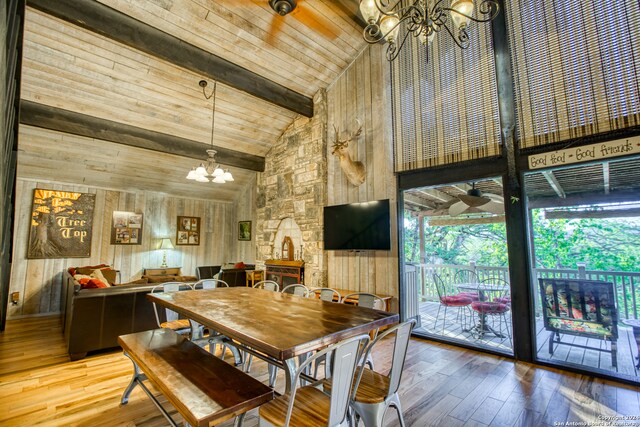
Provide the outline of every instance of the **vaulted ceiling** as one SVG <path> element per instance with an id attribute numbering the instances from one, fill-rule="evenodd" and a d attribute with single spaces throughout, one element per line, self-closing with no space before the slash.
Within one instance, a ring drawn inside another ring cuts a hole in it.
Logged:
<path id="1" fill-rule="evenodd" d="M 365 47 L 357 11 L 358 0 L 299 0 L 297 8 L 286 16 L 277 15 L 265 0 L 55 0 L 30 0 L 27 8 L 24 37 L 22 82 L 21 137 L 19 148 L 19 177 L 54 180 L 62 164 L 75 156 L 75 168 L 60 174 L 60 181 L 81 180 L 85 185 L 158 191 L 195 197 L 229 200 L 264 167 L 264 157 L 297 115 L 311 116 L 313 112 L 312 98 L 317 91 L 330 85 Z M 218 83 L 213 144 L 218 151 L 218 160 L 229 167 L 237 181 L 221 185 L 187 182 L 184 177 L 189 168 L 207 157 L 205 151 L 211 145 L 212 103 L 204 97 L 198 82 L 202 79 L 209 81 L 208 95 L 215 79 Z M 53 140 L 44 137 L 40 127 L 57 130 Z M 69 151 L 50 150 L 52 142 Z M 131 173 L 137 163 L 144 169 L 142 173 Z M 175 154 L 158 155 L 148 149 Z M 117 147 L 103 141 L 117 141 Z M 144 180 L 144 171 L 152 174 Z M 154 170 L 163 171 L 159 177 Z"/>

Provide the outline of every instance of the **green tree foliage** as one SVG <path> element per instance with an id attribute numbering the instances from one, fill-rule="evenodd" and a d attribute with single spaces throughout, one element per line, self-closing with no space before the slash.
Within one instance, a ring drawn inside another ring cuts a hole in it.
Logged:
<path id="1" fill-rule="evenodd" d="M 535 249 L 535 268 L 557 268 L 576 269 L 576 262 L 585 262 L 589 270 L 620 271 L 638 271 L 640 267 L 640 218 L 572 219 L 546 219 L 541 210 L 534 210 L 532 214 Z M 429 226 L 426 217 L 424 234 L 426 263 L 467 265 L 472 261 L 478 265 L 489 266 L 508 266 L 505 223 L 452 226 Z M 406 212 L 404 240 L 405 258 L 406 262 L 420 262 L 418 219 Z"/>

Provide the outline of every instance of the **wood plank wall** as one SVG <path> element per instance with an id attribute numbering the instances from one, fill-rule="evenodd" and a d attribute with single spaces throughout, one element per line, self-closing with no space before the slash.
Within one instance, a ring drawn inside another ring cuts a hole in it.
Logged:
<path id="1" fill-rule="evenodd" d="M 376 45 L 368 47 L 327 91 L 328 99 L 328 126 L 329 140 L 327 156 L 328 166 L 328 205 L 333 205 L 390 198 L 391 210 L 392 251 L 373 251 L 357 253 L 344 251 L 328 251 L 328 286 L 398 296 L 398 253 L 397 244 L 396 181 L 393 170 L 392 133 L 389 65 L 384 56 L 382 46 Z M 339 129 L 341 138 L 357 130 L 356 118 L 363 126 L 363 132 L 355 144 L 350 143 L 352 158 L 362 161 L 366 168 L 366 181 L 357 187 L 349 183 L 339 165 L 338 158 L 331 154 L 331 144 L 334 138 L 334 125 Z"/>
<path id="2" fill-rule="evenodd" d="M 235 261 L 242 261 L 246 263 L 255 263 L 257 251 L 256 237 L 257 215 L 257 207 L 256 203 L 257 189 L 257 173 L 248 184 L 243 189 L 238 195 L 236 201 L 236 210 L 235 215 L 237 220 L 234 226 L 232 238 L 236 244 L 236 256 Z M 238 221 L 251 221 L 251 241 L 238 241 Z"/>
<path id="3" fill-rule="evenodd" d="M 15 186 L 16 160 L 16 149 L 21 81 L 22 41 L 25 0 L 0 1 L 0 136 L 0 182 L 2 183 L 0 201 L 0 230 L 2 234 L 0 238 L 0 331 L 4 329 L 7 312 L 7 307 L 11 262 L 13 214 L 14 210 L 13 202 Z"/>
<path id="4" fill-rule="evenodd" d="M 53 182 L 44 182 L 19 178 L 17 185 L 15 236 L 10 291 L 21 293 L 20 304 L 9 307 L 9 317 L 55 313 L 60 311 L 62 271 L 70 266 L 89 265 L 104 263 L 111 264 L 121 271 L 121 282 L 126 282 L 140 277 L 144 268 L 159 267 L 162 260 L 162 251 L 157 250 L 161 238 L 170 237 L 175 247 L 176 221 L 178 215 L 197 216 L 201 218 L 201 244 L 197 246 L 177 246 L 166 254 L 169 266 L 181 266 L 183 275 L 195 275 L 195 268 L 199 265 L 216 265 L 237 260 L 236 227 L 236 208 L 233 203 L 176 197 L 154 192 L 129 192 Z M 96 193 L 91 258 L 79 258 L 32 260 L 26 259 L 30 214 L 34 188 Z M 110 245 L 110 232 L 112 214 L 116 210 L 143 213 L 142 245 Z"/>

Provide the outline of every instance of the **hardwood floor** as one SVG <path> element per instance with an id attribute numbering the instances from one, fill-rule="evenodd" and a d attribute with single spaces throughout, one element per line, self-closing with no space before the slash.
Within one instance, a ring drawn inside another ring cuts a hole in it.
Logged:
<path id="1" fill-rule="evenodd" d="M 640 415 L 640 388 L 633 387 L 524 363 L 414 338 L 410 344 L 401 387 L 401 399 L 406 426 L 553 426 L 554 422 L 573 421 L 595 424 L 600 416 Z M 9 321 L 5 332 L 0 335 L 0 426 L 46 425 L 51 426 L 166 426 L 166 420 L 139 388 L 133 392 L 127 405 L 119 407 L 120 395 L 130 380 L 132 369 L 131 362 L 118 351 L 95 354 L 74 363 L 67 359 L 59 317 L 45 317 Z M 389 367 L 389 352 L 384 350 L 392 344 L 386 341 L 374 354 L 376 369 Z M 266 368 L 263 362 L 254 361 L 252 375 L 267 381 Z M 255 409 L 248 414 L 244 426 L 251 427 L 258 425 L 257 413 Z M 385 418 L 386 426 L 399 426 L 395 412 L 390 410 Z M 281 391 L 284 383 L 281 371 L 277 389 Z M 226 422 L 223 426 L 230 427 L 233 422 Z"/>

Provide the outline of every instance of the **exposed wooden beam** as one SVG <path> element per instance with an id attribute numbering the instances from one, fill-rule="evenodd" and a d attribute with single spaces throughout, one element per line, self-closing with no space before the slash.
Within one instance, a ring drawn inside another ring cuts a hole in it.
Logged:
<path id="1" fill-rule="evenodd" d="M 632 217 L 640 217 L 640 208 L 632 208 L 633 209 L 597 210 L 569 211 L 549 211 L 545 212 L 545 218 L 550 219 L 573 219 L 596 218 L 609 218 Z"/>
<path id="2" fill-rule="evenodd" d="M 566 198 L 566 195 L 561 185 L 553 174 L 553 172 L 551 171 L 543 171 L 542 174 L 552 188 L 560 198 Z"/>
<path id="3" fill-rule="evenodd" d="M 497 216 L 475 218 L 461 218 L 439 219 L 429 219 L 427 224 L 430 226 L 446 226 L 467 225 L 484 224 L 497 223 L 501 223 L 505 222 L 505 215 Z"/>
<path id="4" fill-rule="evenodd" d="M 21 100 L 20 122 L 24 124 L 82 136 L 114 142 L 135 147 L 201 160 L 206 158 L 206 151 L 210 146 L 202 143 L 170 135 L 152 131 L 116 122 L 74 112 L 29 101 Z M 215 146 L 213 147 L 217 152 L 216 158 L 221 164 L 259 172 L 263 172 L 265 168 L 265 158 Z"/>
<path id="5" fill-rule="evenodd" d="M 530 199 L 528 205 L 529 209 L 578 206 L 608 203 L 618 203 L 623 202 L 638 201 L 638 195 L 637 191 L 619 191 L 606 195 L 599 193 L 586 193 L 570 195 L 563 199 L 556 197 L 542 197 L 534 199 Z"/>
<path id="6" fill-rule="evenodd" d="M 71 23 L 187 69 L 240 90 L 304 116 L 313 117 L 313 99 L 285 87 L 180 39 L 93 0 L 28 0 L 30 6 Z"/>

